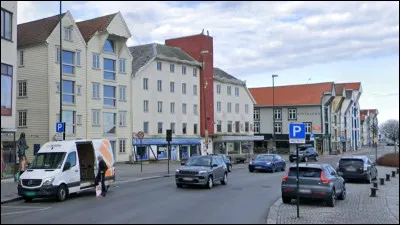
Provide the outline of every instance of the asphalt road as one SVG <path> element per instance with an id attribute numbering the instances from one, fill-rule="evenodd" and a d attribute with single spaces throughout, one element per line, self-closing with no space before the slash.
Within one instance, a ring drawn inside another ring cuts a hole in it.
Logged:
<path id="1" fill-rule="evenodd" d="M 111 188 L 106 198 L 96 198 L 94 192 L 90 192 L 73 195 L 66 201 L 60 203 L 50 199 L 40 199 L 30 203 L 20 201 L 1 205 L 1 223 L 18 223 L 22 224 L 43 223 L 163 223 L 171 224 L 176 223 L 223 223 L 227 224 L 248 223 L 265 223 L 269 208 L 281 195 L 280 188 L 281 179 L 286 172 L 266 173 L 249 173 L 247 169 L 235 169 L 229 174 L 228 185 L 217 185 L 211 190 L 199 188 L 189 188 L 177 189 L 173 177 L 156 179 L 119 184 Z M 321 158 L 320 162 L 329 163 L 335 166 L 340 156 L 328 156 Z M 373 158 L 374 151 L 363 153 Z M 386 151 L 380 151 L 379 155 L 391 150 L 385 148 Z"/>

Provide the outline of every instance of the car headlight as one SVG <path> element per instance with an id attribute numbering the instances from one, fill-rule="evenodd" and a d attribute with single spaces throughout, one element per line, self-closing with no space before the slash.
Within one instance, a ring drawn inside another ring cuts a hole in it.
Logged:
<path id="1" fill-rule="evenodd" d="M 206 171 L 199 171 L 199 174 L 206 174 L 208 172 Z"/>
<path id="2" fill-rule="evenodd" d="M 52 185 L 52 184 L 55 179 L 55 177 L 49 177 L 51 178 L 46 178 L 43 183 L 43 185 Z"/>
<path id="3" fill-rule="evenodd" d="M 249 164 L 252 165 L 253 163 L 251 160 Z"/>
<path id="4" fill-rule="evenodd" d="M 181 171 L 178 169 L 176 169 L 176 172 L 179 173 Z"/>
<path id="5" fill-rule="evenodd" d="M 268 165 L 269 165 L 272 163 L 270 162 L 265 163 Z"/>

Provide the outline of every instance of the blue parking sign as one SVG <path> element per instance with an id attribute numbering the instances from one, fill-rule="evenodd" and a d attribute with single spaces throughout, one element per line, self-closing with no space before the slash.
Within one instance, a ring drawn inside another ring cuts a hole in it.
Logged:
<path id="1" fill-rule="evenodd" d="M 305 143 L 306 133 L 306 129 L 305 124 L 290 124 L 289 127 L 289 143 L 299 144 L 303 144 Z"/>
<path id="2" fill-rule="evenodd" d="M 56 125 L 56 132 L 65 132 L 65 122 L 57 122 Z"/>

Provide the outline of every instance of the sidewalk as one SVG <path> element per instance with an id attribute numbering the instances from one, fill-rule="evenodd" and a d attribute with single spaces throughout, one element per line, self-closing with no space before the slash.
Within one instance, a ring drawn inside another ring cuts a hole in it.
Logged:
<path id="1" fill-rule="evenodd" d="M 399 173 L 389 181 L 385 181 L 385 186 L 378 185 L 377 197 L 369 197 L 372 184 L 356 183 L 346 183 L 347 191 L 347 196 L 345 200 L 337 200 L 335 207 L 331 208 L 319 203 L 312 201 L 304 201 L 300 202 L 300 218 L 296 218 L 296 204 L 293 200 L 291 204 L 283 204 L 281 198 L 271 206 L 267 220 L 267 224 L 290 224 L 294 223 L 299 224 L 339 224 L 354 223 L 354 220 L 361 224 L 399 224 Z M 386 175 L 397 169 L 388 167 L 378 167 L 378 178 L 382 178 Z"/>

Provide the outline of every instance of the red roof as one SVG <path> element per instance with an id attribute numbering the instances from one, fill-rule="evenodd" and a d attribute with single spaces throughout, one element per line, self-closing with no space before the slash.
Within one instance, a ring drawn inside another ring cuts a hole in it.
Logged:
<path id="1" fill-rule="evenodd" d="M 298 85 L 278 86 L 277 85 L 274 89 L 275 100 L 274 103 L 276 106 L 293 105 L 320 105 L 324 92 L 331 92 L 333 87 L 334 82 L 327 82 L 325 83 L 319 83 Z M 257 106 L 273 106 L 272 93 L 273 95 L 272 87 L 260 87 L 258 88 L 251 88 L 249 89 L 252 95 L 256 102 Z"/>
<path id="2" fill-rule="evenodd" d="M 361 84 L 361 82 L 352 82 L 350 83 L 337 83 L 334 85 L 344 85 L 345 89 L 348 90 L 360 90 Z"/>
<path id="3" fill-rule="evenodd" d="M 344 84 L 335 84 L 335 90 L 336 96 L 342 96 L 343 90 L 345 86 Z"/>
<path id="4" fill-rule="evenodd" d="M 83 21 L 76 23 L 85 41 L 88 42 L 94 34 L 98 31 L 106 31 L 107 28 L 117 13 L 113 13 L 115 14 L 112 14 L 84 21 Z"/>

